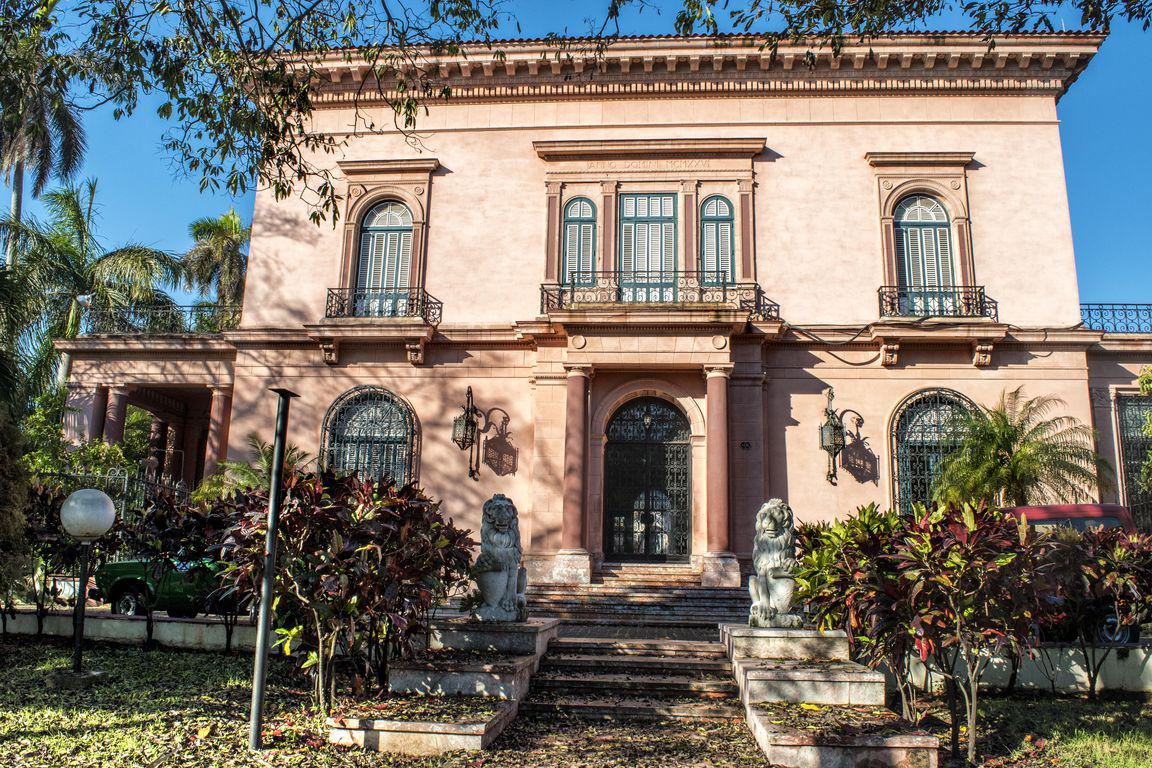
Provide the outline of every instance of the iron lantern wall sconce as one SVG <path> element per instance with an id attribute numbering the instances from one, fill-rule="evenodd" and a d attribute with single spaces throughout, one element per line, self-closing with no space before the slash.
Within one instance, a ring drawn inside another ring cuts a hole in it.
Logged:
<path id="1" fill-rule="evenodd" d="M 829 455 L 829 463 L 826 478 L 830 484 L 836 485 L 838 481 L 837 468 L 837 460 L 846 447 L 847 437 L 844 421 L 844 416 L 850 413 L 855 416 L 855 425 L 858 437 L 859 429 L 864 425 L 864 419 L 858 412 L 852 409 L 844 409 L 837 413 L 832 404 L 835 396 L 833 387 L 829 387 L 826 391 L 827 395 L 827 402 L 824 412 L 824 420 L 819 429 L 820 447 Z"/>
<path id="2" fill-rule="evenodd" d="M 515 471 L 516 463 L 515 451 L 511 447 L 508 428 L 510 417 L 504 409 L 497 407 L 484 412 L 474 404 L 472 389 L 469 385 L 466 394 L 466 400 L 461 413 L 453 421 L 452 441 L 462 450 L 469 453 L 468 477 L 478 482 L 481 457 L 480 435 L 488 433 L 495 425 L 496 436 L 485 441 L 484 452 L 485 462 L 499 475 L 509 474 Z M 498 411 L 503 415 L 499 425 L 493 424 L 492 415 Z M 481 419 L 485 423 L 481 426 Z"/>

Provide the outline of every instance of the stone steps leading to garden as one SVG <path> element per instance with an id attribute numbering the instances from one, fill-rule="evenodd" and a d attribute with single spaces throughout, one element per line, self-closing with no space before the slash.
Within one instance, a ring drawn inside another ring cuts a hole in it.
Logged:
<path id="1" fill-rule="evenodd" d="M 560 637 L 552 641 L 532 682 L 531 693 L 525 703 L 527 711 L 562 713 L 581 717 L 621 719 L 735 719 L 743 715 L 738 703 L 738 690 L 722 644 L 712 641 L 692 641 L 661 638 L 635 639 Z"/>
<path id="2" fill-rule="evenodd" d="M 743 589 L 702 587 L 697 584 L 639 584 L 614 580 L 606 580 L 602 583 L 578 585 L 546 585 L 530 586 L 527 598 L 530 610 L 536 615 L 546 615 L 568 620 L 644 624 L 659 622 L 679 622 L 699 626 L 746 621 L 750 600 Z"/>
<path id="3" fill-rule="evenodd" d="M 615 655 L 629 657 L 635 656 L 652 657 L 684 657 L 692 659 L 727 660 L 724 646 L 717 642 L 710 642 L 656 639 L 646 640 L 626 640 L 606 638 L 560 637 L 553 640 L 549 647 L 549 654 L 583 654 L 604 656 Z"/>

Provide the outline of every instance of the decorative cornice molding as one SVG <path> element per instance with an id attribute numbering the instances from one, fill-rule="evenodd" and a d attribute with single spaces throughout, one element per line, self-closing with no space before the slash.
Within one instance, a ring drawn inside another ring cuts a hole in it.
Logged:
<path id="1" fill-rule="evenodd" d="M 861 43 L 848 43 L 836 52 L 819 41 L 781 42 L 775 56 L 759 37 L 736 35 L 712 37 L 657 36 L 615 39 L 604 51 L 593 41 L 567 40 L 503 41 L 464 47 L 459 54 L 444 57 L 425 50 L 403 69 L 405 78 L 421 78 L 437 88 L 449 87 L 453 103 L 476 101 L 559 100 L 567 98 L 654 98 L 684 96 L 708 97 L 733 93 L 769 95 L 827 94 L 962 93 L 1005 92 L 1062 95 L 1096 53 L 1105 36 L 1097 33 L 1062 33 L 1003 36 L 993 49 L 979 33 L 944 32 L 884 35 Z M 376 83 L 371 62 L 359 60 L 354 52 L 336 51 L 321 57 L 315 64 L 322 71 L 316 108 L 347 103 L 376 103 L 392 96 L 390 80 Z"/>
<path id="2" fill-rule="evenodd" d="M 611 140 L 534 141 L 533 146 L 539 157 L 547 161 L 588 159 L 671 158 L 703 157 L 711 158 L 726 157 L 751 158 L 760 153 L 767 147 L 764 137 L 743 138 L 629 139 Z"/>
<path id="3" fill-rule="evenodd" d="M 337 165 L 345 176 L 351 178 L 362 176 L 386 176 L 407 173 L 431 174 L 441 166 L 436 158 L 406 158 L 404 159 L 355 160 L 338 161 Z"/>
<path id="4" fill-rule="evenodd" d="M 866 152 L 865 158 L 871 166 L 879 168 L 902 167 L 941 167 L 962 168 L 973 162 L 975 152 Z"/>

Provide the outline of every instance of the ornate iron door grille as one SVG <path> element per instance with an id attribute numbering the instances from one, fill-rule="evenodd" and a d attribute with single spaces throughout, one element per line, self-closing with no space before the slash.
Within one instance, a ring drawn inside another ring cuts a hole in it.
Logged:
<path id="1" fill-rule="evenodd" d="M 614 415 L 608 426 L 604 478 L 604 532 L 606 557 L 611 560 L 682 561 L 689 557 L 690 501 L 690 428 L 687 418 L 673 405 L 658 398 L 640 398 L 625 405 Z"/>
<path id="2" fill-rule="evenodd" d="M 899 408 L 893 423 L 892 446 L 897 506 L 902 513 L 910 514 L 917 503 L 927 504 L 931 501 L 932 488 L 939 476 L 941 461 L 958 446 L 960 438 L 960 418 L 975 406 L 970 401 L 958 393 L 946 390 L 930 390 L 912 395 Z"/>
<path id="3" fill-rule="evenodd" d="M 1144 430 L 1152 411 L 1152 397 L 1146 396 L 1121 395 L 1116 398 L 1120 433 L 1122 470 L 1126 492 L 1126 501 L 1140 530 L 1146 533 L 1152 532 L 1152 494 L 1141 487 L 1141 471 L 1152 447 L 1152 439 Z"/>

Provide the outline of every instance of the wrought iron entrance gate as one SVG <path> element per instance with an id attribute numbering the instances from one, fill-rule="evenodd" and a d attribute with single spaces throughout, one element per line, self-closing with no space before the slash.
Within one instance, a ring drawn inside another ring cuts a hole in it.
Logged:
<path id="1" fill-rule="evenodd" d="M 672 561 L 687 560 L 689 553 L 690 488 L 690 428 L 687 418 L 672 404 L 658 398 L 648 397 L 634 400 L 624 405 L 612 418 L 608 426 L 604 460 L 604 533 L 605 555 L 610 560 Z"/>

